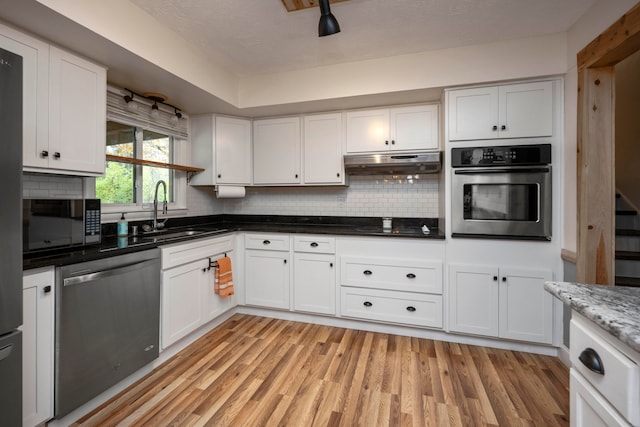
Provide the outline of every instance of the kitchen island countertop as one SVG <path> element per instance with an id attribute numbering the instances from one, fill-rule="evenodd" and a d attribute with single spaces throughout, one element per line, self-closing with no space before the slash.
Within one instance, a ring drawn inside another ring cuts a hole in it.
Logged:
<path id="1" fill-rule="evenodd" d="M 605 331 L 612 335 L 636 351 L 640 352 L 640 288 L 617 286 L 590 285 L 567 282 L 546 282 L 544 286 L 547 291 L 558 298 L 574 310 L 593 322 Z"/>

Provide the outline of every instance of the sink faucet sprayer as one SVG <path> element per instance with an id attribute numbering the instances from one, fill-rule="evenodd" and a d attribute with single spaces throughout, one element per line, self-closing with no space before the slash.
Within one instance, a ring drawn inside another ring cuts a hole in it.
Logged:
<path id="1" fill-rule="evenodd" d="M 156 185 L 153 203 L 153 229 L 156 230 L 161 229 L 164 227 L 166 220 L 160 222 L 157 220 L 158 198 L 158 190 L 161 183 L 163 187 L 164 200 L 163 202 L 162 213 L 166 215 L 168 210 L 167 207 L 167 188 L 166 184 L 164 180 L 159 180 Z"/>

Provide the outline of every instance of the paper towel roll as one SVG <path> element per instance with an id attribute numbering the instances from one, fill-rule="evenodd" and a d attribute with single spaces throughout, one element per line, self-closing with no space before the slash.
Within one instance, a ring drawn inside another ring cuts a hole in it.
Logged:
<path id="1" fill-rule="evenodd" d="M 245 197 L 245 186 L 228 186 L 216 186 L 216 198 L 241 198 Z"/>

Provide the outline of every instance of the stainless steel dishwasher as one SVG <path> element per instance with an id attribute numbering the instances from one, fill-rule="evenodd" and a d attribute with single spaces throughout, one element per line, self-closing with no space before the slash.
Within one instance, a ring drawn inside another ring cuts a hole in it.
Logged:
<path id="1" fill-rule="evenodd" d="M 56 272 L 55 417 L 60 418 L 158 357 L 159 351 L 160 267 L 160 249 L 154 249 L 61 267 Z"/>

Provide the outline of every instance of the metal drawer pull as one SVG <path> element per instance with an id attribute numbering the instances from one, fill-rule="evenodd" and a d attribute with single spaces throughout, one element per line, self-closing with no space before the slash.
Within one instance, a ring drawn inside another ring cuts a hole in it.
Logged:
<path id="1" fill-rule="evenodd" d="M 263 243 L 265 245 L 269 245 L 271 242 L 268 240 L 264 240 Z"/>
<path id="2" fill-rule="evenodd" d="M 366 307 L 372 307 L 373 304 L 371 302 L 367 301 L 366 301 L 362 304 Z"/>
<path id="3" fill-rule="evenodd" d="M 362 273 L 366 275 L 370 275 L 373 273 L 369 270 L 366 270 Z"/>
<path id="4" fill-rule="evenodd" d="M 314 242 L 313 242 L 309 244 L 311 245 L 309 246 L 316 248 L 314 247 L 318 247 L 318 243 Z"/>
<path id="5" fill-rule="evenodd" d="M 405 309 L 410 312 L 415 312 L 416 310 L 416 308 L 412 306 L 409 306 Z"/>
<path id="6" fill-rule="evenodd" d="M 410 273 L 406 275 L 407 278 L 412 279 L 416 278 L 416 275 L 412 273 Z"/>
<path id="7" fill-rule="evenodd" d="M 603 364 L 601 359 L 598 354 L 593 348 L 587 348 L 583 350 L 579 356 L 579 360 L 591 371 L 601 375 L 605 373 Z"/>

